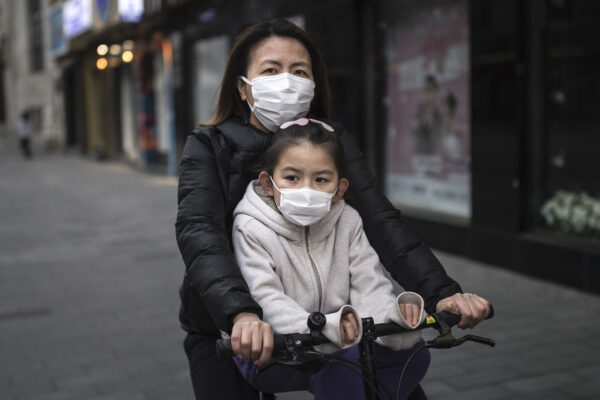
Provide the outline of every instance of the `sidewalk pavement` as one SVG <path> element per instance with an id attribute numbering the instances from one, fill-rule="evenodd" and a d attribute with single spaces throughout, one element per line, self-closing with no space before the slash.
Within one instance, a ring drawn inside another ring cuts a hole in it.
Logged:
<path id="1" fill-rule="evenodd" d="M 177 291 L 184 270 L 175 242 L 173 225 L 176 213 L 176 180 L 147 175 L 117 163 L 98 163 L 72 155 L 36 154 L 30 162 L 21 159 L 13 145 L 0 138 L 0 376 L 0 399 L 5 400 L 110 400 L 193 399 L 186 361 L 181 345 L 183 334 L 176 321 L 179 302 Z M 473 333 L 494 338 L 498 346 L 491 348 L 469 343 L 453 350 L 433 350 L 431 366 L 423 385 L 430 399 L 600 399 L 600 319 L 600 298 L 448 254 L 437 253 L 451 275 L 461 283 L 465 291 L 477 292 L 494 302 L 496 317 L 477 328 Z M 311 399 L 309 393 L 296 393 L 277 396 L 283 400 Z"/>

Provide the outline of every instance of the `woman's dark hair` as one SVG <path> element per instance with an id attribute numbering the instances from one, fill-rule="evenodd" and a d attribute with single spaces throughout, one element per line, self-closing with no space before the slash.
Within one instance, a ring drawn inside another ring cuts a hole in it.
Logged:
<path id="1" fill-rule="evenodd" d="M 260 159 L 258 165 L 258 171 L 266 171 L 272 176 L 275 168 L 278 164 L 281 156 L 288 148 L 307 142 L 314 146 L 324 149 L 333 159 L 339 178 L 345 177 L 345 162 L 343 149 L 341 143 L 337 134 L 326 129 L 321 123 L 310 121 L 305 125 L 293 124 L 276 132 L 273 137 L 272 143 Z"/>
<path id="2" fill-rule="evenodd" d="M 246 76 L 251 52 L 257 44 L 267 38 L 274 36 L 294 38 L 304 45 L 310 55 L 315 85 L 315 94 L 309 112 L 319 118 L 329 118 L 331 109 L 331 97 L 325 64 L 322 55 L 305 31 L 289 21 L 282 19 L 275 19 L 250 26 L 239 35 L 230 52 L 220 87 L 219 96 L 215 113 L 209 122 L 205 124 L 211 126 L 219 124 L 234 115 L 249 119 L 249 108 L 246 103 L 241 100 L 237 87 L 237 77 Z"/>

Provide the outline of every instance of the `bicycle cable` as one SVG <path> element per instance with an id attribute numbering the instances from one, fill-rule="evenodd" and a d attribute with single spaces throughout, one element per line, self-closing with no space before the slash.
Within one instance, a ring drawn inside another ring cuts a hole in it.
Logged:
<path id="1" fill-rule="evenodd" d="M 365 382 L 373 389 L 380 398 L 382 397 L 381 393 L 371 382 L 367 382 L 363 378 L 362 374 L 350 366 L 356 367 L 364 373 L 368 371 L 359 364 L 355 362 L 341 358 L 342 357 L 328 356 L 328 362 L 337 362 L 346 367 L 360 377 L 363 383 Z M 389 399 L 394 400 L 394 398 L 389 390 L 382 382 L 375 373 L 370 373 L 371 377 L 384 389 L 386 395 Z"/>
<path id="2" fill-rule="evenodd" d="M 418 353 L 422 350 L 426 348 L 426 344 L 423 344 L 413 352 L 406 362 L 404 366 L 398 381 L 397 392 L 395 399 L 399 400 L 400 392 L 401 385 L 403 377 L 409 364 Z"/>

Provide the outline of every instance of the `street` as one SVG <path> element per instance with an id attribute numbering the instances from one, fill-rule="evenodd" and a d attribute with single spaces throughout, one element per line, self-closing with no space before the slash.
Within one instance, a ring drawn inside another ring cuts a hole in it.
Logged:
<path id="1" fill-rule="evenodd" d="M 174 227 L 176 204 L 176 179 L 143 173 L 122 163 L 100 163 L 72 154 L 35 154 L 31 161 L 22 160 L 13 141 L 0 137 L 0 398 L 4 400 L 84 400 L 193 399 L 186 360 L 181 344 L 184 336 L 177 319 L 179 303 L 178 290 L 184 268 L 175 242 Z M 465 291 L 478 293 L 493 302 L 497 316 L 471 332 L 496 339 L 495 349 L 471 343 L 449 350 L 432 350 L 432 363 L 423 386 L 430 399 L 600 399 L 600 298 L 448 254 L 437 253 L 451 276 L 460 282 Z M 311 399 L 307 392 L 277 396 L 283 400 Z"/>

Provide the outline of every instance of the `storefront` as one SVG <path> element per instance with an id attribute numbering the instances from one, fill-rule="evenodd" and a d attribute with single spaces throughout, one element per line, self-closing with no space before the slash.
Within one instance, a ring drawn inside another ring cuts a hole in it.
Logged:
<path id="1" fill-rule="evenodd" d="M 481 2 L 466 0 L 378 0 L 366 2 L 352 0 L 308 1 L 228 1 L 216 2 L 144 1 L 144 15 L 134 36 L 119 29 L 106 37 L 123 48 L 125 39 L 135 39 L 135 57 L 132 65 L 119 64 L 120 139 L 125 157 L 135 160 L 136 153 L 143 164 L 157 160 L 173 175 L 187 135 L 197 124 L 207 122 L 214 111 L 219 83 L 229 50 L 237 35 L 250 24 L 273 17 L 289 18 L 305 28 L 325 56 L 333 98 L 333 118 L 350 129 L 390 200 L 402 210 L 409 226 L 430 246 L 590 291 L 600 291 L 600 181 L 595 160 L 600 158 L 600 119 L 594 109 L 600 89 L 594 75 L 600 64 L 600 47 L 595 40 L 599 31 L 600 3 L 578 0 L 492 0 Z"/>
<path id="2" fill-rule="evenodd" d="M 600 119 L 593 106 L 600 94 L 594 74 L 600 61 L 600 47 L 595 40 L 599 32 L 600 3 L 581 1 L 497 1 L 481 2 L 430 0 L 416 3 L 408 1 L 380 1 L 378 10 L 385 52 L 382 74 L 386 81 L 382 93 L 386 119 L 384 146 L 378 150 L 385 160 L 382 170 L 387 194 L 403 211 L 408 222 L 427 243 L 435 247 L 526 273 L 595 292 L 600 291 L 600 169 L 596 161 L 600 156 L 600 136 L 593 133 L 600 129 Z"/>
<path id="3" fill-rule="evenodd" d="M 337 0 L 333 1 L 282 2 L 254 1 L 231 7 L 225 1 L 221 8 L 194 6 L 186 33 L 185 81 L 192 82 L 187 93 L 187 126 L 207 120 L 215 87 L 206 83 L 224 61 L 227 46 L 243 28 L 256 21 L 275 16 L 291 18 L 303 25 L 326 57 L 333 98 L 333 118 L 350 128 L 389 198 L 402 210 L 410 227 L 430 246 L 525 273 L 592 291 L 600 291 L 600 182 L 595 159 L 600 158 L 600 136 L 591 134 L 600 128 L 600 121 L 593 110 L 599 91 L 592 72 L 597 70 L 600 47 L 596 42 L 600 4 L 579 0 L 545 1 L 494 0 L 483 2 L 464 0 L 383 0 L 367 2 Z M 218 54 L 206 65 L 204 54 Z"/>

